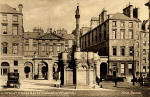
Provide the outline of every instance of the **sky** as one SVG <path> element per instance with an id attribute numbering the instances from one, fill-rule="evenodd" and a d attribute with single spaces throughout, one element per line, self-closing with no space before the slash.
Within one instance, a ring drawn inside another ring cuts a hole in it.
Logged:
<path id="1" fill-rule="evenodd" d="M 75 28 L 75 12 L 77 4 L 78 2 L 80 6 L 80 27 L 85 26 L 89 26 L 91 17 L 98 17 L 104 7 L 106 9 L 108 14 L 112 14 L 118 12 L 122 12 L 122 9 L 126 7 L 129 3 L 133 5 L 135 7 L 139 8 L 139 18 L 142 20 L 148 19 L 148 9 L 144 4 L 148 2 L 148 0 L 0 0 L 0 4 L 7 4 L 11 6 L 12 7 L 17 8 L 18 4 L 23 4 L 23 10 L 24 26 L 24 30 L 27 31 L 33 31 L 31 30 L 35 27 L 40 27 L 44 29 L 46 32 L 47 28 L 49 28 L 51 27 L 56 30 L 56 29 L 65 28 L 70 34 Z"/>

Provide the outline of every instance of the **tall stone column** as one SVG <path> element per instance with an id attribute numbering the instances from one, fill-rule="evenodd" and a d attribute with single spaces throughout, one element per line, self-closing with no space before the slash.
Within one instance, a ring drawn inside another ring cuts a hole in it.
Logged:
<path id="1" fill-rule="evenodd" d="M 75 16 L 76 20 L 76 31 L 75 29 L 76 33 L 75 32 L 76 36 L 76 45 L 75 43 L 76 47 L 76 51 L 80 51 L 80 36 L 79 23 L 80 16 L 79 11 L 79 4 L 77 7 Z"/>

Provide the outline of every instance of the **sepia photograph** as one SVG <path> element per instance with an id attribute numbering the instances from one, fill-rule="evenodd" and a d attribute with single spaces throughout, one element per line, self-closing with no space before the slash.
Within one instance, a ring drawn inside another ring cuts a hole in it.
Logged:
<path id="1" fill-rule="evenodd" d="M 150 34 L 150 0 L 0 0 L 0 97 L 150 97 Z"/>

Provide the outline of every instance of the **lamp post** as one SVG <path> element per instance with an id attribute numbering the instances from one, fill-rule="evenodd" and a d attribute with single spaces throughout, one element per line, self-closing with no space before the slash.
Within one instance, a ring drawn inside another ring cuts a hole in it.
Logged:
<path id="1" fill-rule="evenodd" d="M 133 44 L 132 50 L 133 56 L 133 60 L 132 69 L 133 81 L 132 79 L 133 85 L 134 87 L 135 83 L 135 68 L 134 70 L 135 64 L 135 60 L 134 62 L 135 58 L 134 53 L 135 55 L 134 50 L 134 42 Z"/>
<path id="2" fill-rule="evenodd" d="M 149 32 L 149 75 L 148 75 L 150 78 L 150 0 L 149 1 L 149 2 L 144 5 L 147 6 L 148 6 L 149 14 L 149 20 L 148 18 L 149 24 L 149 28 L 148 26 Z"/>

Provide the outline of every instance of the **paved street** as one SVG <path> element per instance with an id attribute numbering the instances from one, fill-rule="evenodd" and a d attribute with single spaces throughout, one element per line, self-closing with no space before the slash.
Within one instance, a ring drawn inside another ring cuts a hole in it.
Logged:
<path id="1" fill-rule="evenodd" d="M 54 87 L 53 83 L 45 80 L 25 80 L 20 89 L 15 89 L 11 88 L 7 89 L 8 88 L 2 89 L 1 89 L 0 93 L 0 97 L 36 97 L 34 96 L 40 97 L 44 97 L 61 96 L 65 96 L 69 97 L 70 96 L 74 97 L 79 96 L 91 96 L 108 97 L 130 97 L 128 96 L 135 97 L 148 97 L 149 94 L 150 96 L 150 87 L 140 87 L 137 83 L 136 86 L 132 86 L 132 83 L 124 82 L 124 83 L 122 82 L 118 83 L 118 87 L 114 87 L 114 83 L 110 82 L 103 82 L 103 86 L 102 88 L 88 89 L 75 89 L 71 87 L 64 87 L 60 88 Z"/>

